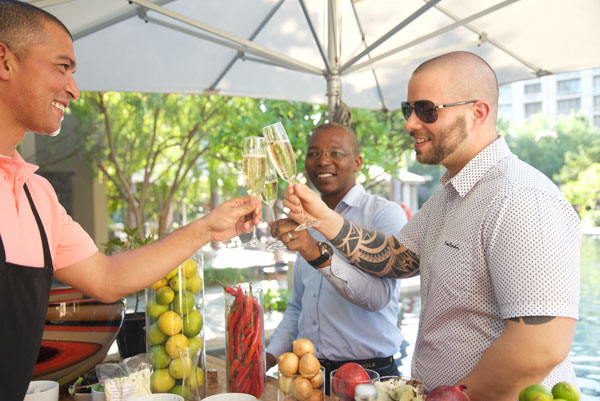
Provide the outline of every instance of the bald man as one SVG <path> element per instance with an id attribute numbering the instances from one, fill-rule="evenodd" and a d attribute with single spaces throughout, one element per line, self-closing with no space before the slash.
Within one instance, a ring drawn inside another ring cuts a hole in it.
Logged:
<path id="1" fill-rule="evenodd" d="M 542 383 L 550 388 L 559 381 L 576 382 L 568 356 L 578 315 L 580 235 L 579 218 L 555 185 L 545 176 L 513 155 L 504 140 L 496 131 L 498 88 L 495 73 L 483 59 L 468 52 L 454 52 L 429 60 L 417 68 L 409 81 L 408 100 L 402 107 L 418 161 L 428 164 L 441 164 L 447 169 L 433 195 L 397 235 L 391 236 L 361 227 L 332 211 L 307 187 L 298 184 L 287 188 L 284 204 L 290 208 L 289 216 L 299 222 L 305 214 L 320 221 L 315 227 L 349 260 L 361 269 L 378 276 L 403 278 L 421 274 L 421 310 L 418 334 L 412 364 L 412 376 L 423 380 L 427 392 L 439 385 L 465 384 L 472 401 L 516 401 L 521 389 L 533 383 Z"/>

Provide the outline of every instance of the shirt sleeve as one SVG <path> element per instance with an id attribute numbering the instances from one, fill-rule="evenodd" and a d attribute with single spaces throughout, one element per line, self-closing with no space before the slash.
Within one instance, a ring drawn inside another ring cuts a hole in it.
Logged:
<path id="1" fill-rule="evenodd" d="M 276 358 L 283 353 L 291 351 L 291 347 L 292 341 L 296 339 L 298 335 L 298 324 L 302 310 L 302 299 L 304 292 L 304 286 L 299 275 L 298 260 L 294 263 L 293 282 L 293 286 L 288 301 L 288 306 L 281 321 L 274 332 L 271 336 L 269 342 L 266 352 L 275 356 Z"/>
<path id="2" fill-rule="evenodd" d="M 332 257 L 331 266 L 319 270 L 334 287 L 342 297 L 356 305 L 370 311 L 376 311 L 385 308 L 392 298 L 395 291 L 399 290 L 399 280 L 391 278 L 381 278 L 362 271 L 349 263 L 346 259 L 336 254 Z M 386 206 L 381 208 L 374 215 L 370 228 L 391 235 L 397 234 L 407 221 L 406 213 L 397 205 L 386 201 Z"/>
<path id="3" fill-rule="evenodd" d="M 61 212 L 60 219 L 61 223 L 58 244 L 54 261 L 54 266 L 57 270 L 61 268 L 66 267 L 85 259 L 89 257 L 99 250 L 92 239 L 83 228 L 68 215 L 62 206 L 60 206 Z"/>

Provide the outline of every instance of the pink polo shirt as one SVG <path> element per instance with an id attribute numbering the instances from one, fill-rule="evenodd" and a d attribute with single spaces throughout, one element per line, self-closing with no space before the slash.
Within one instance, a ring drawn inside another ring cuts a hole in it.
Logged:
<path id="1" fill-rule="evenodd" d="M 78 223 L 74 222 L 59 202 L 53 188 L 46 179 L 34 173 L 38 166 L 25 162 L 16 151 L 13 157 L 0 155 L 0 233 L 5 249 L 7 262 L 26 266 L 43 267 L 44 263 L 42 243 L 37 224 L 23 187 L 24 182 L 26 182 L 45 229 L 55 270 L 74 264 L 94 254 L 98 250 L 94 242 Z"/>

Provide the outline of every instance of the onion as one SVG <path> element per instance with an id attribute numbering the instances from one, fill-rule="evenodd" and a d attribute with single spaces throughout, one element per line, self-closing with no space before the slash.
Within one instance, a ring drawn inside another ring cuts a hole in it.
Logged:
<path id="1" fill-rule="evenodd" d="M 459 385 L 455 386 L 439 386 L 433 389 L 426 397 L 426 401 L 470 401 L 469 396 L 464 391 L 467 387 L 464 385 Z"/>
<path id="2" fill-rule="evenodd" d="M 279 372 L 285 375 L 294 375 L 298 372 L 299 359 L 294 353 L 290 352 L 282 353 L 278 358 L 278 364 Z"/>
<path id="3" fill-rule="evenodd" d="M 307 401 L 311 397 L 313 389 L 311 384 L 309 380 L 305 378 L 301 377 L 296 377 L 293 382 L 292 387 L 292 395 L 296 400 L 301 401 Z"/>
<path id="4" fill-rule="evenodd" d="M 315 389 L 320 387 L 323 385 L 324 381 L 324 377 L 323 373 L 319 368 L 319 371 L 315 376 L 310 379 L 312 387 Z"/>
<path id="5" fill-rule="evenodd" d="M 304 354 L 309 353 L 314 355 L 315 351 L 314 346 L 311 341 L 305 338 L 301 338 L 296 340 L 292 341 L 293 347 L 293 351 L 299 358 L 303 356 Z"/>
<path id="6" fill-rule="evenodd" d="M 314 354 L 306 353 L 300 358 L 298 368 L 300 374 L 304 376 L 309 376 L 311 377 L 315 375 L 319 372 L 321 366 L 319 361 Z"/>
<path id="7" fill-rule="evenodd" d="M 291 390 L 291 386 L 294 379 L 294 377 L 281 374 L 279 376 L 278 382 L 279 388 L 285 395 L 289 394 Z"/>
<path id="8" fill-rule="evenodd" d="M 323 389 L 318 389 L 314 388 L 308 401 L 322 401 L 324 400 L 324 396 Z"/>

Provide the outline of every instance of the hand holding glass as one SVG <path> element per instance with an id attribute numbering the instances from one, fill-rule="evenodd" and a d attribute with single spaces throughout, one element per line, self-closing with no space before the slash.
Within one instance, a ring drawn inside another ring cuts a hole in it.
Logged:
<path id="1" fill-rule="evenodd" d="M 296 177 L 296 159 L 290 142 L 286 132 L 281 122 L 280 122 L 263 127 L 263 134 L 267 143 L 267 151 L 272 162 L 280 176 L 284 180 L 289 184 L 293 184 Z M 311 220 L 304 216 L 304 221 L 294 230 L 298 231 L 308 228 L 318 223 L 318 220 Z"/>
<path id="2" fill-rule="evenodd" d="M 259 198 L 264 188 L 267 165 L 266 151 L 264 138 L 260 137 L 248 137 L 244 139 L 243 154 L 243 176 L 245 188 L 250 196 Z M 251 240 L 246 243 L 244 247 L 262 247 L 262 243 L 256 238 L 256 227 L 254 226 Z"/>

